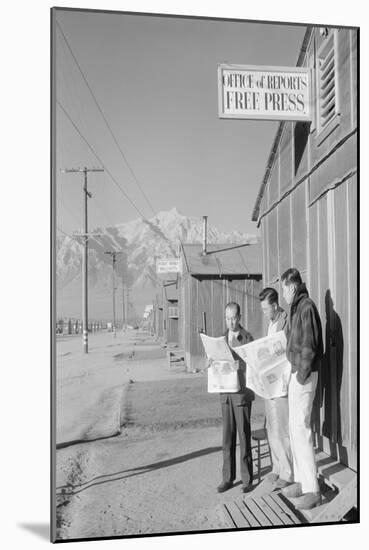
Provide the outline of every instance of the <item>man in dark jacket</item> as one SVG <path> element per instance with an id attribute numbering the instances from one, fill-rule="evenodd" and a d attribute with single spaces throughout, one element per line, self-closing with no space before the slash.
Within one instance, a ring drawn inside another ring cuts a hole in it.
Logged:
<path id="1" fill-rule="evenodd" d="M 311 429 L 311 413 L 318 380 L 318 371 L 323 353 L 321 322 L 317 308 L 311 299 L 297 269 L 289 268 L 281 277 L 284 298 L 290 306 L 287 334 L 287 357 L 291 364 L 291 377 L 288 390 L 289 412 L 289 427 L 294 466 L 294 484 L 282 490 L 286 497 L 295 497 L 295 508 L 306 509 L 312 508 L 321 502 L 319 489 Z"/>
<path id="2" fill-rule="evenodd" d="M 235 361 L 239 361 L 238 375 L 240 390 L 236 393 L 220 393 L 222 411 L 223 429 L 223 482 L 217 487 L 218 492 L 224 492 L 232 487 L 236 474 L 236 438 L 238 430 L 240 447 L 240 464 L 242 483 L 241 492 L 248 492 L 252 486 L 252 478 L 253 474 L 252 467 L 251 436 L 250 420 L 252 399 L 254 399 L 254 393 L 246 387 L 246 363 L 231 349 L 251 342 L 253 338 L 240 324 L 241 317 L 239 304 L 231 302 L 226 305 L 225 314 L 227 329 L 225 336 Z"/>

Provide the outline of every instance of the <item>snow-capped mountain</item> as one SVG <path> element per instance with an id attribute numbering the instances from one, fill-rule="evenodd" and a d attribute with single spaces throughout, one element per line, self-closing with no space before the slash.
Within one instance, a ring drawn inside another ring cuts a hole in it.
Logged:
<path id="1" fill-rule="evenodd" d="M 174 208 L 168 211 L 159 212 L 156 216 L 150 219 L 139 218 L 126 223 L 104 228 L 94 228 L 89 231 L 99 235 L 89 238 L 89 300 L 91 317 L 106 319 L 111 318 L 112 264 L 112 256 L 104 253 L 110 250 L 119 250 L 115 270 L 115 285 L 117 289 L 117 300 L 122 300 L 122 281 L 130 286 L 132 300 L 138 312 L 144 309 L 145 304 L 152 302 L 157 281 L 155 266 L 156 259 L 177 256 L 179 251 L 180 243 L 202 243 L 203 223 L 202 218 L 193 218 L 183 215 Z M 80 316 L 81 306 L 81 284 L 82 240 L 65 237 L 57 237 L 57 316 Z M 209 244 L 216 243 L 229 243 L 256 242 L 256 237 L 235 231 L 225 234 L 208 222 L 207 240 Z"/>

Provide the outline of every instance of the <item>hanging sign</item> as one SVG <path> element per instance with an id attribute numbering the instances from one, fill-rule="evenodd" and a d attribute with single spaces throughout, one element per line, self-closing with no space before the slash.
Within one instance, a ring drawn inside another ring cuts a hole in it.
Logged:
<path id="1" fill-rule="evenodd" d="M 156 271 L 158 274 L 169 273 L 174 273 L 181 272 L 181 259 L 179 258 L 169 258 L 165 259 L 158 259 L 156 262 Z"/>
<path id="2" fill-rule="evenodd" d="M 311 82 L 310 69 L 301 67 L 288 68 L 284 67 L 272 67 L 218 64 L 218 85 L 219 117 L 224 118 L 274 120 L 299 121 L 311 121 Z"/>

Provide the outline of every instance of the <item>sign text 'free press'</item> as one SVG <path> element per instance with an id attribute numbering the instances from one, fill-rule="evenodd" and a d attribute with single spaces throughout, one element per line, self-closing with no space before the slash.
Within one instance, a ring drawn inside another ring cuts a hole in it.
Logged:
<path id="1" fill-rule="evenodd" d="M 292 68 L 237 65 L 229 65 L 223 64 L 218 67 L 219 118 L 237 118 L 275 120 L 300 120 L 307 121 L 311 120 L 310 69 L 298 67 Z"/>

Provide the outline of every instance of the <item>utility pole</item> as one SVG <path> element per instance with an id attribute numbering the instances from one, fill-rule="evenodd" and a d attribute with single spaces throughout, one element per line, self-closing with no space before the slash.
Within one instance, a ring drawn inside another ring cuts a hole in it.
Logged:
<path id="1" fill-rule="evenodd" d="M 88 236 L 89 238 L 88 229 L 88 198 L 92 198 L 92 194 L 88 191 L 87 184 L 87 176 L 88 172 L 103 172 L 104 168 L 89 168 L 86 167 L 82 168 L 73 168 L 61 170 L 62 173 L 84 173 L 84 184 L 83 189 L 84 203 L 83 218 L 84 224 L 82 236 L 84 241 L 84 249 L 82 257 L 82 270 L 83 306 L 83 342 L 84 352 L 88 354 Z"/>
<path id="2" fill-rule="evenodd" d="M 129 322 L 129 304 L 130 306 L 129 301 L 129 289 L 128 284 L 126 289 L 127 291 L 126 303 L 127 301 L 127 316 L 126 314 L 127 325 Z"/>
<path id="3" fill-rule="evenodd" d="M 125 331 L 126 318 L 125 313 L 125 294 L 124 296 L 125 290 L 124 283 L 124 279 L 123 268 L 122 271 L 122 309 L 123 315 L 122 330 Z"/>
<path id="4" fill-rule="evenodd" d="M 120 251 L 113 250 L 111 251 L 106 251 L 105 254 L 111 255 L 112 259 L 113 273 L 113 329 L 114 337 L 116 337 L 116 321 L 115 302 L 115 289 L 116 291 L 115 284 L 115 269 L 116 257 L 117 255 L 123 253 Z"/>

